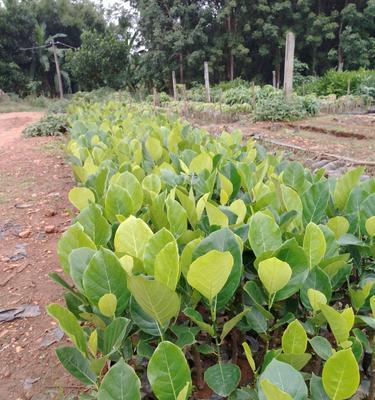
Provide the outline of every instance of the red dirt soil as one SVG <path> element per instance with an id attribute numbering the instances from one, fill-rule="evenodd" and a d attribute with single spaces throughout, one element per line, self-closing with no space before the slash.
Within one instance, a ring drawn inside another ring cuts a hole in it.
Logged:
<path id="1" fill-rule="evenodd" d="M 56 343 L 41 348 L 43 342 L 57 325 L 46 313 L 45 308 L 50 302 L 62 302 L 62 290 L 47 277 L 51 271 L 61 272 L 56 253 L 56 245 L 62 231 L 70 224 L 73 211 L 67 200 L 67 193 L 73 184 L 70 168 L 64 163 L 61 147 L 63 143 L 62 138 L 22 138 L 21 133 L 25 126 L 39 119 L 43 114 L 39 112 L 22 112 L 16 113 L 0 114 L 0 309 L 7 309 L 26 304 L 38 305 L 40 309 L 40 315 L 28 318 L 21 318 L 6 322 L 0 322 L 0 399 L 15 400 L 32 400 L 62 399 L 65 392 L 74 392 L 78 382 L 69 377 L 59 362 L 54 351 Z M 59 341 L 59 345 L 65 342 L 65 338 Z"/>

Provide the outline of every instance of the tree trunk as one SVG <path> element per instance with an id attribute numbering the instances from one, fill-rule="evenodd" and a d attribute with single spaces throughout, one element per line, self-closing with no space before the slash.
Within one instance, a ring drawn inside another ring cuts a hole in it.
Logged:
<path id="1" fill-rule="evenodd" d="M 183 84 L 184 82 L 184 73 L 183 58 L 183 54 L 181 53 L 179 53 L 179 67 L 180 79 L 180 83 Z"/>

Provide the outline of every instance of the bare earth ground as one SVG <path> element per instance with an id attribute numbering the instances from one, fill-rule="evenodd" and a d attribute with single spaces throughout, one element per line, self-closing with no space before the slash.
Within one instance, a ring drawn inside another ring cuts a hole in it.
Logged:
<path id="1" fill-rule="evenodd" d="M 210 124 L 205 124 L 201 121 L 191 121 L 207 129 L 212 133 L 217 133 L 225 129 L 229 131 L 239 128 L 247 136 L 253 136 L 259 140 L 264 141 L 265 145 L 270 145 L 269 140 L 287 145 L 284 150 L 288 151 L 290 145 L 302 148 L 317 160 L 324 158 L 327 154 L 333 154 L 342 159 L 353 159 L 369 166 L 369 170 L 373 172 L 375 164 L 375 113 L 365 115 L 324 115 L 290 123 L 270 122 L 252 122 L 242 119 L 234 123 Z M 305 154 L 299 157 L 302 162 L 309 157 Z M 356 163 L 346 162 L 347 166 L 356 165 Z"/>
<path id="2" fill-rule="evenodd" d="M 55 343 L 49 344 L 54 341 L 64 342 L 56 325 L 46 313 L 45 306 L 52 302 L 61 301 L 62 290 L 46 276 L 52 271 L 61 272 L 56 253 L 56 243 L 64 228 L 69 225 L 72 212 L 67 200 L 67 193 L 73 182 L 69 167 L 64 163 L 61 148 L 62 140 L 57 138 L 22 138 L 21 133 L 24 127 L 42 116 L 41 112 L 23 112 L 17 113 L 0 114 L 0 319 L 2 309 L 8 309 L 27 304 L 34 306 L 31 311 L 39 311 L 40 315 L 0 323 L 0 400 L 35 400 L 62 399 L 67 386 L 70 393 L 78 383 L 70 378 L 58 361 L 54 351 Z M 50 229 L 54 233 L 46 233 L 46 225 Z"/>
<path id="3" fill-rule="evenodd" d="M 80 388 L 79 384 L 67 374 L 58 361 L 54 351 L 55 346 L 67 342 L 61 336 L 57 326 L 45 312 L 45 307 L 49 302 L 62 302 L 62 290 L 47 277 L 51 271 L 61 272 L 56 253 L 57 240 L 69 224 L 74 213 L 67 200 L 67 194 L 73 182 L 69 167 L 64 163 L 62 149 L 62 138 L 36 138 L 26 139 L 21 137 L 22 128 L 43 116 L 38 112 L 22 112 L 17 113 L 0 114 L 0 319 L 3 314 L 1 309 L 8 309 L 27 304 L 33 306 L 30 311 L 40 311 L 39 315 L 0 323 L 0 400 L 42 400 L 63 399 L 66 393 L 74 393 Z M 212 133 L 239 128 L 248 136 L 280 141 L 286 144 L 295 144 L 307 150 L 298 159 L 308 161 L 307 153 L 312 150 L 316 151 L 317 157 L 322 153 L 327 152 L 364 161 L 374 161 L 375 137 L 375 116 L 324 116 L 294 123 L 254 123 L 243 121 L 227 124 L 204 125 Z M 197 125 L 203 126 L 202 120 Z"/>

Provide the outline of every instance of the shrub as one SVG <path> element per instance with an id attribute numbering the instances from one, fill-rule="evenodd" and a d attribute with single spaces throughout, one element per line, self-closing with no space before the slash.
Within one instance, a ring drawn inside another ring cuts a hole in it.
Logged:
<path id="1" fill-rule="evenodd" d="M 25 137 L 48 136 L 60 136 L 66 133 L 68 128 L 68 118 L 66 114 L 48 114 L 39 121 L 35 123 L 30 125 L 23 130 L 23 134 Z"/>
<path id="2" fill-rule="evenodd" d="M 78 185 L 69 192 L 69 199 L 80 212 L 58 243 L 58 253 L 63 270 L 73 280 L 73 287 L 55 273 L 50 276 L 65 289 L 67 308 L 57 304 L 48 305 L 48 313 L 55 318 L 75 345 L 57 348 L 59 360 L 82 383 L 92 388 L 92 397 L 100 399 L 141 399 L 153 395 L 159 400 L 186 399 L 204 381 L 219 396 L 235 399 L 307 399 L 309 391 L 320 398 L 345 399 L 355 394 L 360 382 L 359 363 L 369 346 L 369 337 L 374 326 L 375 275 L 373 269 L 375 222 L 374 211 L 375 179 L 359 182 L 364 168 L 357 168 L 336 179 L 325 179 L 324 170 L 312 172 L 296 162 L 288 163 L 279 155 L 271 155 L 252 141 L 244 142 L 240 132 L 213 137 L 201 130 L 143 107 L 124 108 L 118 103 L 86 105 L 72 116 L 71 139 L 67 146 Z M 253 371 L 241 389 L 237 390 L 242 372 L 238 365 Z M 126 398 L 121 391 L 126 381 Z"/>

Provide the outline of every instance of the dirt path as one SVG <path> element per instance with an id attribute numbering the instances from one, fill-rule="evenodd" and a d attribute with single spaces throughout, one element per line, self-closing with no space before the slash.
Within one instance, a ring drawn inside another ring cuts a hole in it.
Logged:
<path id="1" fill-rule="evenodd" d="M 67 193 L 73 182 L 69 167 L 64 163 L 62 149 L 62 139 L 54 138 L 34 138 L 26 139 L 21 137 L 22 129 L 31 122 L 38 120 L 43 113 L 23 113 L 0 114 L 0 309 L 10 309 L 28 304 L 28 311 L 35 316 L 0 322 L 0 399 L 15 400 L 31 399 L 35 400 L 62 399 L 67 386 L 69 391 L 77 385 L 60 366 L 54 352 L 55 342 L 65 343 L 57 326 L 45 312 L 45 306 L 50 303 L 62 300 L 62 292 L 47 276 L 50 271 L 61 272 L 56 255 L 56 243 L 62 232 L 70 223 L 73 212 L 67 200 Z M 4 313 L 0 311 L 0 319 L 4 319 Z"/>

